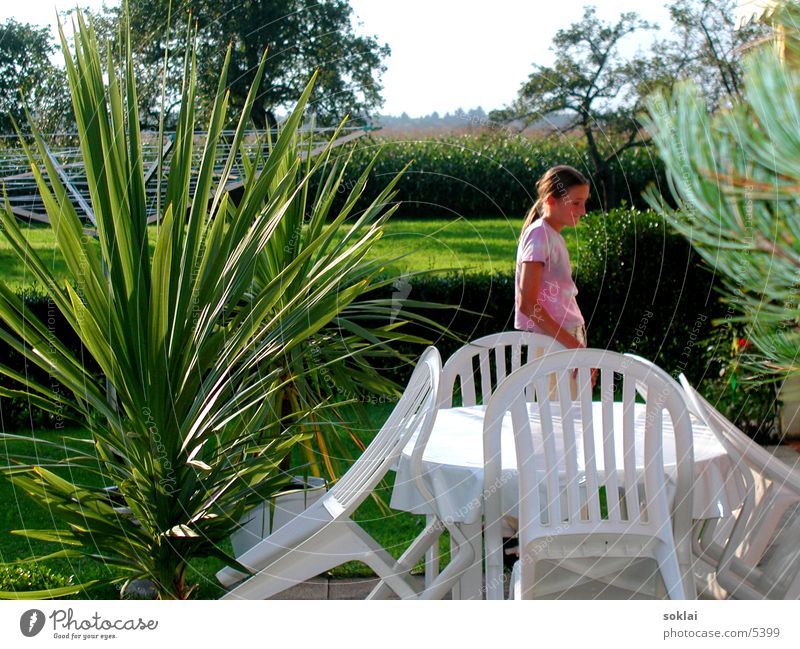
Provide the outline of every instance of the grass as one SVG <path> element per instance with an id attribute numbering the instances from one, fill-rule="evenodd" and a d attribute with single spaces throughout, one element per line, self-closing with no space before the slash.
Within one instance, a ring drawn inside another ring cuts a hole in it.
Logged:
<path id="1" fill-rule="evenodd" d="M 63 279 L 66 275 L 66 266 L 60 251 L 56 250 L 54 233 L 50 227 L 42 226 L 31 226 L 23 229 L 30 243 L 41 259 L 52 272 L 57 279 Z M 34 285 L 35 281 L 24 262 L 19 259 L 4 236 L 0 236 L 0 276 L 10 288 L 17 289 Z"/>
<path id="2" fill-rule="evenodd" d="M 387 257 L 406 256 L 393 266 L 400 271 L 452 271 L 456 272 L 495 271 L 509 272 L 514 268 L 519 223 L 494 219 L 459 219 L 408 220 L 398 219 L 390 222 L 385 235 L 374 249 L 376 255 Z"/>
<path id="3" fill-rule="evenodd" d="M 470 219 L 456 218 L 451 220 L 443 219 L 391 219 L 384 236 L 373 249 L 374 255 L 386 258 L 404 257 L 391 265 L 391 269 L 397 272 L 424 271 L 467 273 L 488 271 L 513 272 L 521 219 L 510 221 L 494 219 Z M 29 241 L 59 281 L 66 277 L 65 264 L 56 246 L 52 229 L 45 226 L 34 226 L 25 229 Z M 25 263 L 17 258 L 4 237 L 0 237 L 0 277 L 13 289 L 34 286 L 34 280 Z M 564 235 L 573 260 L 579 242 L 573 231 L 565 231 Z M 151 253 L 156 234 L 156 226 L 149 226 Z"/>
<path id="4" fill-rule="evenodd" d="M 38 506 L 23 493 L 18 492 L 6 478 L 0 476 L 0 499 L 5 505 L 0 511 L 0 562 L 4 563 L 31 557 L 43 556 L 59 549 L 55 544 L 28 540 L 10 532 L 21 529 L 44 529 L 63 527 L 53 512 Z M 424 517 L 387 509 L 385 503 L 389 503 L 394 474 L 390 472 L 384 485 L 377 491 L 384 504 L 368 498 L 356 512 L 355 520 L 397 559 L 407 546 L 424 528 Z M 50 465 L 65 456 L 61 453 L 53 453 L 50 448 L 38 446 L 32 439 L 60 440 L 63 436 L 88 438 L 89 434 L 84 430 L 58 431 L 35 431 L 30 441 L 0 441 L 0 462 L 7 466 L 10 451 L 17 457 L 22 453 L 38 463 Z M 72 560 L 61 559 L 47 562 L 47 567 L 60 579 L 72 577 L 73 584 L 122 574 L 90 559 Z M 214 574 L 224 565 L 219 559 L 209 559 L 191 563 L 188 582 L 199 584 L 194 596 L 201 599 L 217 599 L 224 593 Z M 389 414 L 392 405 L 370 407 L 371 430 L 363 431 L 363 439 L 368 442 Z M 331 577 L 354 577 L 371 576 L 371 571 L 363 564 L 352 562 L 331 570 Z M 113 584 L 89 589 L 76 598 L 83 599 L 117 599 L 120 591 Z M 98 477 L 88 474 L 64 476 L 76 482 L 87 484 L 101 484 Z M 442 539 L 442 561 L 446 564 L 447 556 L 446 539 Z M 223 548 L 230 553 L 231 547 L 228 541 Z M 16 588 L 22 590 L 24 585 L 17 583 Z"/>

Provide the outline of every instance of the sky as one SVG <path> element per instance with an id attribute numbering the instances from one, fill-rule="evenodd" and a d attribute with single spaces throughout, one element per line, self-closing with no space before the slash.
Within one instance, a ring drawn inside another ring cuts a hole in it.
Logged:
<path id="1" fill-rule="evenodd" d="M 480 107 L 487 111 L 505 106 L 513 100 L 519 88 L 533 70 L 533 63 L 548 65 L 554 62 L 549 47 L 555 32 L 580 19 L 584 5 L 593 2 L 566 0 L 556 4 L 527 0 L 352 0 L 358 33 L 377 36 L 380 42 L 389 44 L 393 52 L 385 62 L 388 70 L 382 75 L 385 103 L 379 112 L 391 115 L 408 114 L 415 118 L 436 111 L 441 114 Z M 665 6 L 669 0 L 595 0 L 599 16 L 606 21 L 614 20 L 624 11 L 636 11 L 642 18 L 662 26 L 655 36 L 668 36 L 670 21 Z M 19 2 L 4 0 L 0 9 L 0 22 L 11 16 L 21 22 L 55 25 L 55 11 L 75 7 L 75 0 L 26 0 Z M 626 48 L 631 52 L 652 42 L 653 34 L 629 36 Z M 81 6 L 100 8 L 103 0 L 78 0 Z"/>

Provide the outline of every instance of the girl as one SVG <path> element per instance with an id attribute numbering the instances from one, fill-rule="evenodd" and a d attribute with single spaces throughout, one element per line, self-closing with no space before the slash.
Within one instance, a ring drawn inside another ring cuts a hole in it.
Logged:
<path id="1" fill-rule="evenodd" d="M 586 347 L 584 320 L 576 301 L 577 289 L 572 279 L 570 262 L 565 242 L 560 232 L 565 227 L 574 227 L 585 213 L 585 205 L 590 193 L 589 183 L 583 175 L 571 166 L 559 165 L 548 170 L 537 183 L 537 200 L 526 216 L 518 246 L 516 262 L 515 301 L 515 325 L 517 329 L 543 333 L 552 337 L 567 348 Z"/>

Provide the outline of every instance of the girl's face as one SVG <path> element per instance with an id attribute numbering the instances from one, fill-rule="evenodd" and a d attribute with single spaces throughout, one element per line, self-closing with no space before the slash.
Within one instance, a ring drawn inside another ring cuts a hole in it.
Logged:
<path id="1" fill-rule="evenodd" d="M 548 196 L 546 200 L 546 212 L 545 217 L 552 226 L 559 231 L 564 227 L 575 227 L 581 218 L 586 212 L 585 206 L 590 194 L 589 185 L 576 185 L 567 190 L 566 194 L 562 195 L 556 194 Z"/>

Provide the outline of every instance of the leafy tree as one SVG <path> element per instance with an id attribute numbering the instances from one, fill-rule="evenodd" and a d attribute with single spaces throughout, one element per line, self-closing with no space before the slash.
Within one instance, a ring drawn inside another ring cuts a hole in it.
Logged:
<path id="1" fill-rule="evenodd" d="M 597 18 L 595 7 L 587 6 L 580 21 L 556 33 L 551 48 L 555 55 L 555 63 L 551 66 L 538 65 L 519 91 L 518 97 L 512 106 L 492 114 L 493 119 L 521 120 L 527 125 L 554 113 L 565 113 L 571 117 L 559 130 L 563 132 L 579 131 L 586 139 L 593 183 L 600 191 L 602 204 L 615 203 L 617 189 L 612 185 L 613 165 L 623 151 L 643 143 L 638 123 L 633 117 L 642 105 L 638 90 L 642 83 L 641 71 L 632 68 L 620 51 L 620 44 L 626 36 L 641 30 L 652 29 L 652 25 L 642 20 L 634 13 L 623 13 L 614 25 Z"/>
<path id="2" fill-rule="evenodd" d="M 351 25 L 352 10 L 346 0 L 323 0 L 311 3 L 294 0 L 127 0 L 134 41 L 133 45 L 141 86 L 140 97 L 144 124 L 155 124 L 160 108 L 161 91 L 160 76 L 166 48 L 173 52 L 186 52 L 188 38 L 197 38 L 198 98 L 202 109 L 209 107 L 216 91 L 216 75 L 225 58 L 228 45 L 232 45 L 229 69 L 230 99 L 232 108 L 239 112 L 243 106 L 265 48 L 269 48 L 268 57 L 269 79 L 254 100 L 252 117 L 258 127 L 276 123 L 276 113 L 287 108 L 300 96 L 311 73 L 318 68 L 317 81 L 310 105 L 319 123 L 337 123 L 346 114 L 360 114 L 382 105 L 379 77 L 385 69 L 381 60 L 390 54 L 388 46 L 379 44 L 374 37 L 356 36 Z M 181 69 L 179 57 L 173 57 L 168 66 L 166 94 L 168 106 L 176 107 L 180 97 Z M 106 10 L 98 24 L 98 31 L 110 35 L 116 30 L 124 10 L 124 6 Z M 189 35 L 173 26 L 183 24 L 188 11 L 195 23 L 196 34 Z"/>
<path id="3" fill-rule="evenodd" d="M 601 191 L 601 201 L 607 205 L 615 203 L 623 189 L 624 174 L 614 173 L 620 154 L 627 149 L 650 144 L 637 117 L 644 109 L 646 97 L 660 89 L 669 90 L 681 78 L 690 78 L 698 81 L 707 102 L 713 108 L 740 96 L 742 71 L 736 51 L 765 33 L 762 25 L 749 25 L 739 31 L 735 29 L 735 0 L 675 0 L 669 7 L 673 25 L 672 36 L 655 42 L 649 50 L 624 58 L 620 51 L 621 41 L 633 33 L 655 28 L 632 13 L 622 13 L 616 23 L 606 23 L 597 18 L 595 7 L 586 7 L 580 21 L 556 33 L 551 50 L 557 55 L 554 66 L 537 66 L 521 89 L 513 105 L 492 115 L 494 119 L 519 120 L 528 125 L 554 113 L 563 113 L 570 118 L 557 129 L 562 132 L 578 131 L 585 137 L 593 183 Z"/>
<path id="4" fill-rule="evenodd" d="M 766 26 L 757 22 L 752 22 L 737 29 L 735 14 L 737 0 L 677 0 L 668 6 L 673 25 L 673 38 L 662 41 L 654 47 L 655 55 L 668 62 L 671 77 L 691 79 L 698 83 L 709 105 L 713 108 L 729 102 L 731 98 L 741 99 L 743 74 L 741 52 L 745 47 L 766 35 Z"/>
<path id="5" fill-rule="evenodd" d="M 672 93 L 658 93 L 649 102 L 645 123 L 667 168 L 672 197 L 678 202 L 678 210 L 671 210 L 653 190 L 647 198 L 725 279 L 728 320 L 745 325 L 747 338 L 756 349 L 744 364 L 763 379 L 779 380 L 787 374 L 800 374 L 798 354 L 800 347 L 800 240 L 798 187 L 800 183 L 800 138 L 797 123 L 800 107 L 800 6 L 786 3 L 772 15 L 784 36 L 785 56 L 771 42 L 756 49 L 744 59 L 741 95 L 730 107 L 710 115 L 701 90 L 694 84 L 679 84 Z"/>
<path id="6" fill-rule="evenodd" d="M 65 72 L 53 64 L 48 57 L 56 51 L 47 28 L 18 22 L 8 18 L 0 27 L 0 133 L 12 133 L 14 120 L 19 126 L 26 123 L 24 111 L 26 105 L 41 129 L 47 131 L 68 127 L 72 122 Z"/>

